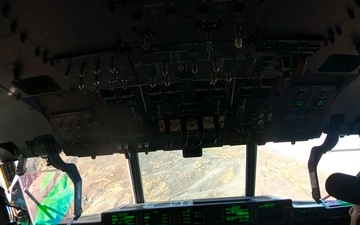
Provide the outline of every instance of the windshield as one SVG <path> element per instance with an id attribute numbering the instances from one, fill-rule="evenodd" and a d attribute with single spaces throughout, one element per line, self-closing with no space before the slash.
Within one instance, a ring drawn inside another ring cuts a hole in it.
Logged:
<path id="1" fill-rule="evenodd" d="M 244 196 L 245 192 L 245 146 L 226 146 L 228 147 L 203 149 L 203 156 L 198 158 L 183 158 L 182 151 L 159 151 L 146 155 L 140 152 L 140 165 L 144 191 L 144 196 L 146 201 L 161 201 L 170 200 L 208 198 L 238 196 Z"/>
<path id="2" fill-rule="evenodd" d="M 324 133 L 320 138 L 314 139 L 308 141 L 296 142 L 296 144 L 286 143 L 268 143 L 264 146 L 259 147 L 257 163 L 256 191 L 256 195 L 270 195 L 297 200 L 308 200 L 312 201 L 311 187 L 307 164 L 312 147 L 319 146 L 324 142 L 326 136 Z M 317 167 L 321 196 L 325 198 L 328 194 L 325 189 L 325 180 L 333 173 L 338 172 L 355 175 L 360 171 L 357 160 L 360 156 L 359 145 L 360 141 L 358 135 L 352 135 L 340 138 L 336 146 L 330 151 L 323 155 Z"/>
<path id="3" fill-rule="evenodd" d="M 245 196 L 246 172 L 246 146 L 225 146 L 221 148 L 211 148 L 203 149 L 203 156 L 196 158 L 183 158 L 182 151 L 161 151 L 146 153 L 139 153 L 139 160 L 143 192 L 146 202 L 157 202 L 161 201 L 240 196 Z M 321 145 L 325 138 L 324 134 L 318 139 L 310 140 L 306 142 L 297 142 L 294 146 L 290 143 L 268 143 L 263 146 L 258 146 L 255 195 L 270 195 L 282 198 L 289 198 L 295 200 L 312 201 L 310 182 L 307 166 L 308 158 L 312 147 Z M 135 202 L 130 178 L 128 160 L 122 155 L 99 156 L 95 160 L 88 157 L 83 158 L 62 156 L 65 162 L 76 164 L 83 179 L 83 215 L 94 214 L 105 211 L 114 207 Z M 73 215 L 73 184 L 66 174 L 46 165 L 46 160 L 38 158 L 28 159 L 27 167 L 28 171 L 20 180 L 20 185 L 33 222 L 38 225 L 45 221 L 59 221 L 64 217 Z M 322 157 L 318 167 L 319 182 L 322 198 L 327 195 L 324 185 L 327 177 L 334 172 L 341 172 L 356 175 L 360 169 L 357 165 L 357 160 L 360 156 L 358 136 L 348 136 L 341 139 L 334 148 Z M 13 198 L 12 203 L 19 204 L 19 198 Z"/>
<path id="4" fill-rule="evenodd" d="M 88 157 L 83 158 L 62 156 L 64 161 L 70 163 L 75 163 L 82 178 L 83 188 L 82 201 L 83 215 L 94 214 L 110 209 L 121 204 L 134 203 L 131 184 L 128 170 L 127 161 L 123 155 L 98 156 L 95 160 Z M 53 223 L 58 223 L 65 217 L 69 217 L 73 215 L 73 201 L 74 191 L 72 182 L 67 174 L 55 169 L 52 167 L 48 167 L 44 159 L 36 158 L 28 159 L 27 166 L 28 170 L 26 174 L 20 178 L 20 182 L 31 218 L 34 224 Z"/>

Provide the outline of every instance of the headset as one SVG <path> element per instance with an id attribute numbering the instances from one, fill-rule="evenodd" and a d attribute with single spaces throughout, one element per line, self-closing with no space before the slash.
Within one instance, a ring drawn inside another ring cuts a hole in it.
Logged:
<path id="1" fill-rule="evenodd" d="M 360 225 L 360 171 L 356 176 L 352 176 L 347 174 L 335 173 L 329 176 L 326 181 L 325 186 L 328 194 L 338 199 L 355 204 L 349 211 L 352 221 L 355 217 L 355 224 L 353 220 L 351 225 Z M 355 209 L 357 214 L 358 215 L 353 215 Z"/>

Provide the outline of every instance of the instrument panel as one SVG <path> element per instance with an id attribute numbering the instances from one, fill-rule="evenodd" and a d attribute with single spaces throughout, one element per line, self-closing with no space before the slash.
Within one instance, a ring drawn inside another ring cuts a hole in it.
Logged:
<path id="1" fill-rule="evenodd" d="M 174 224 L 178 225 L 182 224 L 203 225 L 203 224 L 220 225 L 251 224 L 266 224 L 269 222 L 275 222 L 279 224 L 285 224 L 290 215 L 291 209 L 291 200 L 271 200 L 264 197 L 262 201 L 260 197 L 255 200 L 250 198 L 225 200 L 218 200 L 214 199 L 206 201 L 199 200 L 189 201 L 175 201 L 168 203 L 159 203 L 151 205 L 141 205 L 136 209 L 124 207 L 119 212 L 106 212 L 102 213 L 102 221 L 104 225 L 130 224 L 157 225 L 163 225 Z"/>
<path id="2" fill-rule="evenodd" d="M 120 207 L 101 214 L 101 221 L 103 225 L 133 225 L 137 224 L 148 225 L 230 225 L 246 224 L 248 225 L 255 224 L 310 224 L 308 225 L 317 224 L 322 221 L 327 221 L 327 224 L 349 224 L 348 207 L 343 207 L 328 209 L 316 204 L 310 204 L 306 206 L 293 204 L 292 200 L 276 199 L 266 196 L 249 198 L 234 198 L 176 201 L 160 203 L 147 203 Z"/>

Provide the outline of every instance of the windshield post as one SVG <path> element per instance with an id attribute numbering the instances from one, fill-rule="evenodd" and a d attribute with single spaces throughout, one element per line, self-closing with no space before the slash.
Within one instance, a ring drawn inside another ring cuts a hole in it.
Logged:
<path id="1" fill-rule="evenodd" d="M 128 163 L 132 186 L 135 200 L 136 203 L 143 203 L 145 202 L 143 190 L 141 175 L 141 171 L 140 170 L 138 153 L 137 152 L 132 150 L 133 149 L 129 149 L 128 152 Z M 131 146 L 128 147 L 131 148 Z"/>
<path id="2" fill-rule="evenodd" d="M 254 143 L 248 143 L 246 146 L 246 171 L 245 190 L 245 196 L 254 196 L 255 194 L 256 171 L 257 153 L 257 145 Z"/>

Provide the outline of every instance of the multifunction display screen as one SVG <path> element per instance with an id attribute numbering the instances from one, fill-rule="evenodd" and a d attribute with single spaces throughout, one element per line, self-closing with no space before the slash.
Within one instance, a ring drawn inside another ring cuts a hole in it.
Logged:
<path id="1" fill-rule="evenodd" d="M 135 212 L 118 212 L 118 213 L 111 215 L 111 225 L 136 225 L 136 216 Z"/>
<path id="2" fill-rule="evenodd" d="M 144 211 L 143 214 L 143 224 L 146 225 L 169 225 L 169 214 L 167 210 L 154 210 L 150 211 Z"/>
<path id="3" fill-rule="evenodd" d="M 176 214 L 177 223 L 179 224 L 188 225 L 186 224 L 193 225 L 202 225 L 203 223 L 203 219 L 202 208 L 187 208 L 183 209 L 179 209 Z"/>
<path id="4" fill-rule="evenodd" d="M 236 205 L 232 206 L 226 206 L 225 209 L 225 220 L 226 224 L 234 224 L 245 223 L 250 221 L 250 211 L 248 207 L 246 207 L 239 205 Z"/>

